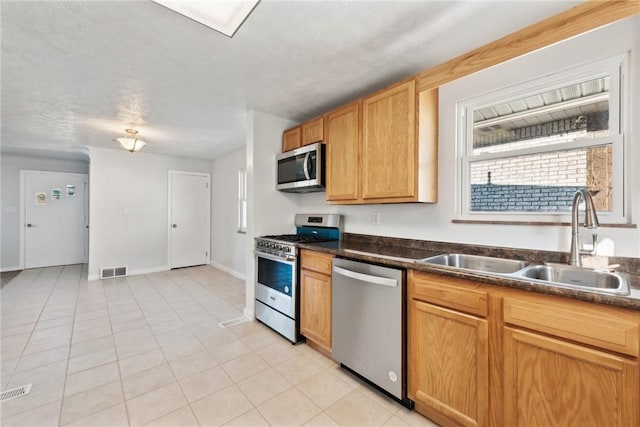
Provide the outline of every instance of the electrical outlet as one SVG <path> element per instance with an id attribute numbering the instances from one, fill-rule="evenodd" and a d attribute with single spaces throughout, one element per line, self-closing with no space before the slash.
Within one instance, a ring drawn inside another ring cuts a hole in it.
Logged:
<path id="1" fill-rule="evenodd" d="M 373 212 L 372 215 L 372 224 L 375 225 L 380 225 L 381 221 L 381 216 L 380 212 Z"/>

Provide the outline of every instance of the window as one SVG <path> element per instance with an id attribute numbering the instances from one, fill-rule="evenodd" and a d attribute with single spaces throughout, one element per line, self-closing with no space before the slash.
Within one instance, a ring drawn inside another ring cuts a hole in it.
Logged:
<path id="1" fill-rule="evenodd" d="M 238 233 L 246 233 L 247 229 L 247 177 L 246 170 L 240 169 L 238 175 Z"/>
<path id="2" fill-rule="evenodd" d="M 481 97 L 459 104 L 461 117 L 460 168 L 461 189 L 460 214 L 462 219 L 477 219 L 519 221 L 554 221 L 567 220 L 570 213 L 573 195 L 578 188 L 590 189 L 602 222 L 624 222 L 624 154 L 620 123 L 621 111 L 621 71 L 625 62 L 623 57 L 568 72 L 561 73 L 524 85 Z"/>

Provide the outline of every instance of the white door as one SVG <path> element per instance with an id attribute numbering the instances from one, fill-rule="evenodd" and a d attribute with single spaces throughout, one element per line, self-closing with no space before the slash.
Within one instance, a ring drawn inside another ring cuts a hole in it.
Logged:
<path id="1" fill-rule="evenodd" d="M 173 268 L 205 264 L 209 263 L 210 237 L 210 174 L 169 171 L 169 266 Z"/>
<path id="2" fill-rule="evenodd" d="M 88 211 L 87 200 L 87 174 L 37 171 L 22 171 L 23 194 L 24 260 L 24 268 L 32 268 L 83 263 L 87 262 Z"/>

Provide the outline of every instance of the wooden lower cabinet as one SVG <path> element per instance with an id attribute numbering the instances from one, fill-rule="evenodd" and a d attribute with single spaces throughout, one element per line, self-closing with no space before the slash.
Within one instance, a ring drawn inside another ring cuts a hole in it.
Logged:
<path id="1" fill-rule="evenodd" d="M 627 426 L 640 426 L 638 402 L 640 383 L 638 362 L 627 358 L 537 334 L 506 327 L 504 334 L 504 421 L 506 426 L 574 426 L 578 427 Z"/>
<path id="2" fill-rule="evenodd" d="M 331 355 L 332 349 L 331 333 L 332 329 L 332 296 L 331 265 L 332 255 L 325 254 L 307 250 L 303 250 L 301 256 L 300 289 L 300 332 L 314 346 L 327 355 Z"/>
<path id="3" fill-rule="evenodd" d="M 410 304 L 411 318 L 409 341 L 410 354 L 409 367 L 409 395 L 414 401 L 421 412 L 438 422 L 445 421 L 438 415 L 442 415 L 462 426 L 482 426 L 487 424 L 488 394 L 488 336 L 487 321 L 483 319 L 423 302 L 412 300 Z"/>
<path id="4" fill-rule="evenodd" d="M 613 427 L 640 426 L 640 312 L 559 297 L 481 284 L 473 281 L 410 270 L 408 292 L 408 395 L 415 403 L 417 411 L 443 426 L 474 426 Z"/>

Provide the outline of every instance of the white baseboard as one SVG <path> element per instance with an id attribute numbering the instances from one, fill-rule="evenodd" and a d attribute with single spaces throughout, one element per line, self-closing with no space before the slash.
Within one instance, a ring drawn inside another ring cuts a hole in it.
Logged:
<path id="1" fill-rule="evenodd" d="M 212 261 L 211 260 L 210 265 L 239 279 L 244 280 L 246 279 L 244 274 L 236 271 L 222 264 Z"/>
<path id="2" fill-rule="evenodd" d="M 8 272 L 12 271 L 23 270 L 23 268 L 19 266 L 15 266 L 17 267 L 6 267 L 0 268 L 0 272 Z"/>
<path id="3" fill-rule="evenodd" d="M 243 316 L 247 319 L 251 321 L 255 320 L 255 313 L 253 309 L 250 309 L 245 307 L 243 310 Z"/>
<path id="4" fill-rule="evenodd" d="M 140 269 L 129 269 L 127 276 L 131 276 L 145 274 L 149 274 L 153 273 L 166 271 L 170 270 L 170 266 L 159 266 L 155 267 Z M 88 274 L 88 280 L 91 281 L 100 279 L 99 274 Z M 110 280 L 109 278 L 104 280 Z"/>
<path id="5" fill-rule="evenodd" d="M 153 273 L 166 271 L 170 270 L 170 266 L 156 266 L 158 267 L 154 267 L 142 269 L 132 269 L 130 270 L 128 275 L 134 275 L 149 274 Z"/>

